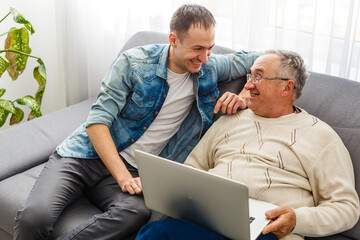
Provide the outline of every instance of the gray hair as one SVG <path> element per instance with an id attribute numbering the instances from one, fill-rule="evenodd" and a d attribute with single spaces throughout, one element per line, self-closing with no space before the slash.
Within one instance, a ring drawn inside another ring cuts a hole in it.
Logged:
<path id="1" fill-rule="evenodd" d="M 303 88 L 310 74 L 307 72 L 305 64 L 303 59 L 298 53 L 290 51 L 284 50 L 268 50 L 263 53 L 266 54 L 275 54 L 279 56 L 281 60 L 281 62 L 278 70 L 281 77 L 293 79 L 295 83 L 293 99 L 296 100 L 301 96 Z"/>
<path id="2" fill-rule="evenodd" d="M 176 10 L 171 19 L 170 24 L 170 31 L 175 32 L 178 34 L 180 41 L 182 41 L 187 32 L 192 25 L 197 25 L 202 26 L 206 29 L 211 27 L 215 27 L 216 22 L 215 19 L 210 11 L 204 7 L 200 5 L 194 4 L 184 4 Z"/>

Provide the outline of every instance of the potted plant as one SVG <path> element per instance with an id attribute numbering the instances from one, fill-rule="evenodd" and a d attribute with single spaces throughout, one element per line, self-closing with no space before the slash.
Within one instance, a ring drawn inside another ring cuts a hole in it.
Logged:
<path id="1" fill-rule="evenodd" d="M 10 125 L 18 123 L 22 121 L 24 116 L 24 112 L 19 105 L 23 105 L 31 109 L 28 120 L 41 116 L 41 105 L 46 83 L 46 68 L 41 58 L 31 55 L 30 56 L 31 50 L 29 46 L 29 31 L 31 35 L 35 33 L 34 29 L 28 20 L 14 8 L 11 8 L 8 14 L 0 20 L 0 23 L 4 21 L 9 15 L 13 15 L 13 21 L 20 24 L 22 24 L 26 27 L 17 28 L 13 27 L 7 33 L 0 34 L 0 38 L 7 35 L 4 45 L 4 49 L 0 49 L 0 79 L 6 70 L 13 80 L 17 80 L 20 74 L 25 70 L 28 58 L 35 58 L 39 64 L 33 71 L 33 75 L 38 84 L 38 88 L 34 96 L 29 95 L 13 100 L 9 100 L 3 99 L 3 96 L 6 91 L 6 89 L 0 87 L 0 129 L 4 124 L 11 113 Z"/>

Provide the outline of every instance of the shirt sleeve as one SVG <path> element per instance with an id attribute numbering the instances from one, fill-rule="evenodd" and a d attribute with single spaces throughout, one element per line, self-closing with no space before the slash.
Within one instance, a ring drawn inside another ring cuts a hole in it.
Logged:
<path id="1" fill-rule="evenodd" d="M 295 209 L 296 217 L 296 226 L 292 232 L 305 236 L 323 236 L 330 235 L 347 230 L 357 223 L 359 216 L 359 199 L 355 190 L 354 177 L 352 163 L 348 152 L 340 139 L 330 145 L 320 153 L 317 159 L 312 160 L 313 165 L 304 166 L 310 182 L 314 199 L 315 207 L 303 207 Z"/>
<path id="2" fill-rule="evenodd" d="M 131 90 L 131 82 L 130 78 L 131 72 L 131 68 L 130 63 L 128 58 L 125 54 L 121 54 L 111 67 L 102 82 L 100 91 L 97 97 L 96 103 L 92 107 L 88 116 L 86 123 L 86 127 L 98 123 L 106 124 L 109 128 L 115 120 L 120 111 L 122 110 L 126 102 L 126 98 Z"/>

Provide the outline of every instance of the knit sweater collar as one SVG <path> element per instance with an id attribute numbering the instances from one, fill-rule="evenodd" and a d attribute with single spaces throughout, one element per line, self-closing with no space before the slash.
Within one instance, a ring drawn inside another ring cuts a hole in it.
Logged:
<path id="1" fill-rule="evenodd" d="M 254 120 L 255 121 L 261 122 L 269 124 L 283 124 L 292 123 L 295 121 L 299 121 L 304 120 L 307 116 L 308 118 L 308 114 L 305 110 L 298 107 L 297 108 L 301 111 L 294 114 L 290 115 L 286 117 L 270 118 L 263 117 L 256 115 L 253 111 L 249 109 L 245 110 L 245 111 L 249 118 Z"/>

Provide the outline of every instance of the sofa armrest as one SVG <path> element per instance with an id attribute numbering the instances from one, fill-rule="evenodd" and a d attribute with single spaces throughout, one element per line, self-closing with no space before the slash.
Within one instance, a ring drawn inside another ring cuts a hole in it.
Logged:
<path id="1" fill-rule="evenodd" d="M 49 157 L 59 143 L 63 140 L 84 121 L 85 121 L 94 99 L 90 99 L 65 108 L 21 124 L 17 126 L 13 126 L 7 129 L 0 131 L 0 154 L 1 158 L 0 181 L 21 172 L 47 161 Z"/>

